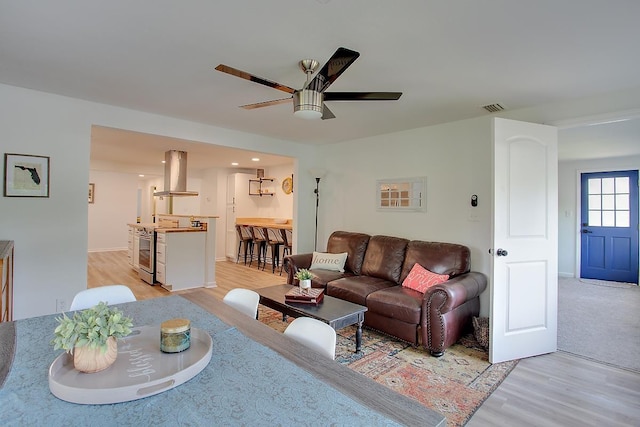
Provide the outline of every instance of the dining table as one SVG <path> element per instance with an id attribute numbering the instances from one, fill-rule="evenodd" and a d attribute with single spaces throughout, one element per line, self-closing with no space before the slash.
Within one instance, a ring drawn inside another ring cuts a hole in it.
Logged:
<path id="1" fill-rule="evenodd" d="M 336 425 L 363 426 L 444 426 L 446 422 L 441 414 L 366 377 L 331 359 L 323 357 L 296 341 L 225 304 L 205 289 L 196 289 L 168 296 L 116 305 L 125 315 L 132 318 L 134 326 L 153 326 L 172 318 L 188 318 L 192 326 L 208 333 L 212 340 L 211 360 L 197 375 L 182 384 L 154 395 L 118 403 L 100 404 L 81 404 L 68 402 L 53 395 L 49 387 L 49 367 L 62 352 L 50 344 L 60 313 L 0 323 L 0 426 L 76 425 L 99 426 L 104 425 L 205 426 L 218 425 L 233 426 L 238 425 L 265 426 L 280 425 L 313 426 Z"/>

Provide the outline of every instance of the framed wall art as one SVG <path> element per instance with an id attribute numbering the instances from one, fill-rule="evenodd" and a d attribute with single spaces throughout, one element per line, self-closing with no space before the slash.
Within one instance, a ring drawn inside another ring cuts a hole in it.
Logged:
<path id="1" fill-rule="evenodd" d="M 377 180 L 376 185 L 376 206 L 378 211 L 403 211 L 426 212 L 426 177 L 414 177 L 412 178 L 388 179 Z"/>
<path id="2" fill-rule="evenodd" d="M 95 188 L 95 184 L 93 183 L 89 183 L 88 202 L 89 203 L 94 203 Z"/>
<path id="3" fill-rule="evenodd" d="M 4 197 L 49 197 L 49 180 L 50 174 L 49 169 L 50 157 L 18 154 L 5 153 L 4 169 L 5 173 L 4 178 Z"/>

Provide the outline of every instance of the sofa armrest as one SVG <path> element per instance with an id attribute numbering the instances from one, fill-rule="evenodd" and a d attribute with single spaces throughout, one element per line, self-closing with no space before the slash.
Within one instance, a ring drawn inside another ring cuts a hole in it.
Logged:
<path id="1" fill-rule="evenodd" d="M 448 281 L 429 288 L 422 301 L 422 312 L 421 327 L 423 343 L 433 356 L 439 357 L 443 355 L 446 348 L 455 343 L 469 327 L 473 316 L 477 316 L 479 312 L 479 296 L 487 287 L 487 278 L 480 272 L 470 272 L 456 277 Z"/>
<path id="2" fill-rule="evenodd" d="M 487 283 L 487 279 L 484 274 L 477 272 L 471 272 L 457 276 L 443 283 L 434 286 L 430 288 L 425 292 L 422 303 L 424 312 L 426 313 L 428 302 L 431 298 L 431 305 L 436 305 L 439 309 L 440 313 L 445 313 L 450 311 L 470 300 L 477 297 L 486 289 Z"/>
<path id="3" fill-rule="evenodd" d="M 308 269 L 311 265 L 313 254 L 309 253 L 307 254 L 298 254 L 285 256 L 283 260 L 285 271 L 287 271 L 287 284 L 295 284 L 295 280 L 294 276 L 299 269 Z"/>

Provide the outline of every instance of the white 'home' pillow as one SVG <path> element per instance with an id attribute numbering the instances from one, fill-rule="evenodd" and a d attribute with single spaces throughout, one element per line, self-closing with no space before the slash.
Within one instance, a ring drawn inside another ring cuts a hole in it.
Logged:
<path id="1" fill-rule="evenodd" d="M 312 262 L 310 268 L 311 269 L 319 269 L 335 271 L 344 272 L 344 267 L 347 257 L 347 253 L 331 254 L 333 253 L 323 253 L 313 252 Z"/>

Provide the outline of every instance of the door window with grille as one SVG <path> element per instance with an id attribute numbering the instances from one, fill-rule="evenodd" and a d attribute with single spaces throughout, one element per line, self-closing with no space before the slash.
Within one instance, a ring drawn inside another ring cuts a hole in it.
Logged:
<path id="1" fill-rule="evenodd" d="M 608 177 L 606 178 L 592 178 L 588 179 L 588 226 L 603 227 L 630 227 L 630 181 L 629 177 Z"/>

